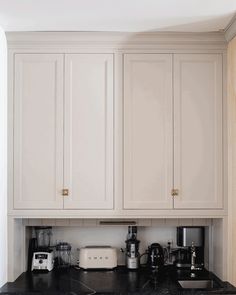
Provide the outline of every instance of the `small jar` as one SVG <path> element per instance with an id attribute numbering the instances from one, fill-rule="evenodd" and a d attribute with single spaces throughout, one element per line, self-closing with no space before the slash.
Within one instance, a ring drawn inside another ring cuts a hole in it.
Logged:
<path id="1" fill-rule="evenodd" d="M 69 268 L 71 265 L 71 246 L 70 244 L 65 242 L 62 242 L 56 245 L 57 257 L 57 267 L 63 269 Z"/>

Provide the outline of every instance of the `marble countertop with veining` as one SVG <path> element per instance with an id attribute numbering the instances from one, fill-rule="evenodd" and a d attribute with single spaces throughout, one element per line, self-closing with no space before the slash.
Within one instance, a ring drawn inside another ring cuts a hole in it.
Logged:
<path id="1" fill-rule="evenodd" d="M 184 289 L 179 285 L 178 280 L 190 280 L 190 270 L 182 271 L 177 271 L 172 267 L 167 267 L 159 274 L 154 274 L 146 268 L 142 268 L 137 271 L 130 271 L 123 267 L 119 267 L 114 270 L 78 270 L 71 268 L 66 271 L 60 271 L 54 270 L 47 273 L 40 273 L 24 272 L 15 282 L 5 284 L 0 290 L 0 294 L 23 295 L 43 294 L 44 295 L 91 295 L 95 294 L 100 295 L 158 295 L 183 295 L 228 294 L 236 294 L 236 288 L 229 283 L 220 281 L 215 275 L 207 271 L 197 271 L 195 280 L 208 279 L 214 280 L 214 289 Z"/>

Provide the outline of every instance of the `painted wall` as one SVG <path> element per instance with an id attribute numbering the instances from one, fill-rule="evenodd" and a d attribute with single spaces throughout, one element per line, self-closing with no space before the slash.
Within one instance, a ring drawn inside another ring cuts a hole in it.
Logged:
<path id="1" fill-rule="evenodd" d="M 231 40 L 228 46 L 228 110 L 228 126 L 229 130 L 228 143 L 229 148 L 228 149 L 228 186 L 228 242 L 228 279 L 232 284 L 236 285 L 236 251 L 235 253 L 236 245 L 236 217 L 235 213 L 236 205 L 236 180 L 236 140 L 236 37 Z"/>
<path id="2" fill-rule="evenodd" d="M 6 68 L 7 62 L 7 55 L 5 33 L 0 27 L 0 287 L 6 282 L 7 278 L 7 76 L 7 72 Z"/>

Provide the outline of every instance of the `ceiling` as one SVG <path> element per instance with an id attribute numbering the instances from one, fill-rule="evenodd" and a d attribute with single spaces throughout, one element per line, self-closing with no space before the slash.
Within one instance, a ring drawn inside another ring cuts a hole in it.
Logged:
<path id="1" fill-rule="evenodd" d="M 225 28 L 232 18 L 236 10 L 236 0 L 0 0 L 0 25 L 6 31 L 123 31 L 132 32 L 155 31 L 189 31 L 196 32 L 217 31 Z"/>

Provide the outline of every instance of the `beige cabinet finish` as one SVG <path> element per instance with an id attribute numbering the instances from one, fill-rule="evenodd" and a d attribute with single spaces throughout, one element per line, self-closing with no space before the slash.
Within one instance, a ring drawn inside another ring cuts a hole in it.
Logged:
<path id="1" fill-rule="evenodd" d="M 124 209 L 165 209 L 172 208 L 173 204 L 173 200 L 171 196 L 171 189 L 173 185 L 173 178 L 172 173 L 173 169 L 172 116 L 172 54 L 125 54 L 124 59 Z"/>
<path id="2" fill-rule="evenodd" d="M 222 54 L 204 54 L 124 53 L 123 72 L 119 72 L 124 82 L 123 113 L 115 113 L 123 123 L 123 151 L 114 153 L 114 90 L 113 81 L 117 81 L 113 73 L 113 53 L 25 54 L 15 54 L 14 73 L 14 186 L 13 209 L 47 209 L 90 210 L 91 215 L 96 216 L 96 210 L 114 212 L 123 216 L 143 210 L 147 215 L 149 210 L 166 209 L 223 209 L 223 201 L 222 92 Z M 119 184 L 119 191 L 123 191 L 123 202 L 122 193 L 114 195 L 114 177 L 115 173 L 114 157 L 124 163 L 119 177 L 124 179 Z M 68 196 L 62 196 L 62 189 L 68 189 Z M 179 191 L 174 198 L 171 193 L 173 188 Z M 122 97 L 116 96 L 118 100 Z"/>
<path id="3" fill-rule="evenodd" d="M 64 56 L 60 54 L 17 54 L 15 58 L 14 137 L 14 209 L 113 209 L 113 54 L 69 54 Z M 62 196 L 62 189 L 68 189 L 68 196 Z"/>
<path id="4" fill-rule="evenodd" d="M 65 157 L 65 169 L 64 173 L 65 181 L 65 187 L 69 189 L 69 196 L 64 198 L 64 209 L 113 209 L 113 54 L 70 54 L 65 56 Z"/>
<path id="5" fill-rule="evenodd" d="M 174 57 L 174 187 L 179 190 L 179 194 L 175 198 L 174 203 L 174 207 L 178 209 L 207 209 L 222 208 L 223 204 L 222 175 L 222 83 L 222 55 L 216 54 L 176 54 Z"/>
<path id="6" fill-rule="evenodd" d="M 124 58 L 124 209 L 219 209 L 223 207 L 222 162 L 223 145 L 222 130 L 222 54 L 173 54 L 174 65 L 172 73 L 172 55 L 164 54 L 126 54 Z M 172 199 L 171 190 L 176 189 L 176 195 Z"/>
<path id="7" fill-rule="evenodd" d="M 16 54 L 15 58 L 14 87 L 14 193 L 14 209 L 61 209 L 63 206 L 63 200 L 61 195 L 61 191 L 63 187 L 63 55 L 59 54 Z"/>

